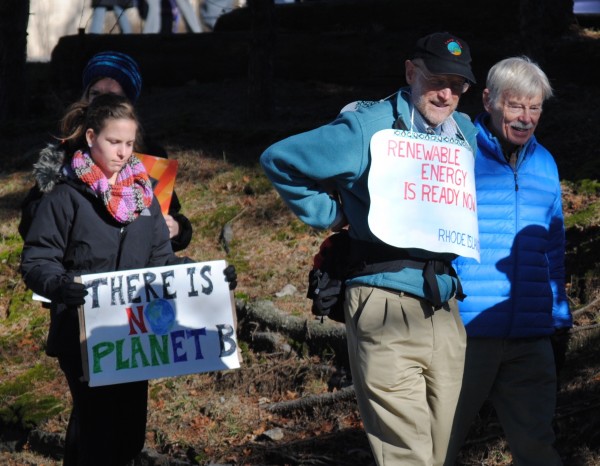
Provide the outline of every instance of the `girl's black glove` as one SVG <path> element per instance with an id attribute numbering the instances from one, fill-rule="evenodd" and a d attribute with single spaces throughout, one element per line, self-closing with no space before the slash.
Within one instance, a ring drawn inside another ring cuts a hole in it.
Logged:
<path id="1" fill-rule="evenodd" d="M 230 265 L 225 268 L 223 272 L 225 276 L 225 281 L 229 283 L 229 288 L 230 290 L 234 290 L 237 286 L 237 274 L 234 265 Z"/>
<path id="2" fill-rule="evenodd" d="M 61 285 L 60 290 L 60 301 L 67 306 L 77 306 L 85 304 L 85 296 L 87 296 L 88 292 L 84 284 L 75 282 L 66 282 Z"/>

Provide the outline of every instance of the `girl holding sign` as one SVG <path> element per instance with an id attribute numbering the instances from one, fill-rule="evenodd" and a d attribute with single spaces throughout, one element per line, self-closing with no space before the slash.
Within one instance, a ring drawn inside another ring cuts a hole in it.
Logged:
<path id="1" fill-rule="evenodd" d="M 47 351 L 49 355 L 56 356 L 69 384 L 73 406 L 66 437 L 64 465 L 123 465 L 132 460 L 144 446 L 147 409 L 147 381 L 90 388 L 82 379 L 82 364 L 77 307 L 84 304 L 87 289 L 73 278 L 83 274 L 169 265 L 189 261 L 174 254 L 169 239 L 169 232 L 143 164 L 133 154 L 137 142 L 139 125 L 133 106 L 126 97 L 105 93 L 88 102 L 82 101 L 71 106 L 61 121 L 62 138 L 67 149 L 67 158 L 54 165 L 38 163 L 36 170 L 45 174 L 51 189 L 44 195 L 26 236 L 22 257 L 22 275 L 28 288 L 50 300 L 51 320 Z"/>
<path id="2" fill-rule="evenodd" d="M 130 56 L 124 53 L 115 51 L 104 51 L 96 54 L 88 61 L 82 72 L 83 95 L 82 100 L 90 102 L 99 95 L 110 93 L 125 96 L 135 105 L 140 97 L 142 88 L 142 76 L 137 62 Z M 173 191 L 165 218 L 170 233 L 172 249 L 176 252 L 181 251 L 187 247 L 191 241 L 193 230 L 190 221 L 181 211 L 181 205 L 175 191 Z M 24 239 L 41 197 L 47 188 L 47 180 L 45 176 L 35 176 L 36 184 L 31 189 L 22 204 L 22 217 L 19 226 L 19 232 Z M 67 149 L 61 142 L 46 145 L 39 153 L 38 164 L 61 163 L 66 156 Z M 151 139 L 145 133 L 142 147 L 137 147 L 136 151 L 167 159 L 168 155 L 164 148 Z"/>

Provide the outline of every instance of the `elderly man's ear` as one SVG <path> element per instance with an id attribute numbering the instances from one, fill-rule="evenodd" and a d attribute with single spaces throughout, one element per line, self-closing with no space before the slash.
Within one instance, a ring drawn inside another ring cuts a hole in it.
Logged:
<path id="1" fill-rule="evenodd" d="M 490 113 L 492 108 L 490 97 L 490 93 L 489 89 L 485 88 L 482 95 L 482 100 L 484 108 L 488 113 Z"/>
<path id="2" fill-rule="evenodd" d="M 408 85 L 411 85 L 414 79 L 415 70 L 415 66 L 412 62 L 411 60 L 406 60 L 405 63 L 405 78 Z"/>

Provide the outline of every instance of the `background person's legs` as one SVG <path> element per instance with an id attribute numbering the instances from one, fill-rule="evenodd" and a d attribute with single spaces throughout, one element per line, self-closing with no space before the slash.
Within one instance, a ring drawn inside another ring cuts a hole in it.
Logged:
<path id="1" fill-rule="evenodd" d="M 159 33 L 161 28 L 161 9 L 160 0 L 147 0 L 148 10 L 146 20 L 144 24 L 143 31 L 144 34 L 151 33 Z"/>
<path id="2" fill-rule="evenodd" d="M 114 13 L 118 21 L 119 26 L 123 34 L 132 34 L 132 28 L 128 18 L 124 9 L 120 7 L 115 5 L 113 8 Z"/>
<path id="3" fill-rule="evenodd" d="M 92 34 L 100 34 L 104 33 L 104 25 L 107 8 L 105 7 L 95 7 L 93 11 L 92 17 L 92 21 L 91 23 L 89 32 Z"/>
<path id="4" fill-rule="evenodd" d="M 195 11 L 191 5 L 187 0 L 176 0 L 177 8 L 178 6 L 179 11 L 183 17 L 189 30 L 195 33 L 202 33 L 202 27 L 198 17 Z"/>

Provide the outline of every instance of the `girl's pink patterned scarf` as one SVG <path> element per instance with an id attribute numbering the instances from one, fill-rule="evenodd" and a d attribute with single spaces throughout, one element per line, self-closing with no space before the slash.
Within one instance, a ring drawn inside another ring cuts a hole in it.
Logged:
<path id="1" fill-rule="evenodd" d="M 77 151 L 72 158 L 71 166 L 78 178 L 90 187 L 103 201 L 109 212 L 119 223 L 128 224 L 137 218 L 140 212 L 151 205 L 153 194 L 151 183 L 144 167 L 140 160 L 133 155 L 129 159 L 118 174 L 117 179 L 114 185 L 110 185 L 106 177 L 101 170 L 93 161 L 90 155 L 81 151 Z"/>

